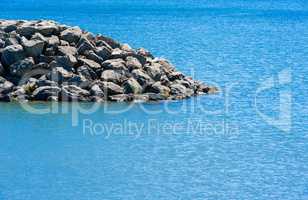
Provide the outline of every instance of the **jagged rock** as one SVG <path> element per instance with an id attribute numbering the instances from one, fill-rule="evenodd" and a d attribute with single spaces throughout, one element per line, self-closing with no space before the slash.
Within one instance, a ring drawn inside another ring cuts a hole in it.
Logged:
<path id="1" fill-rule="evenodd" d="M 143 71 L 139 69 L 134 70 L 132 71 L 132 75 L 142 86 L 145 85 L 149 84 L 150 83 L 154 81 Z"/>
<path id="2" fill-rule="evenodd" d="M 54 68 L 53 68 L 51 72 L 48 75 L 48 79 L 57 83 L 61 83 L 60 84 L 67 81 L 71 78 L 72 78 L 74 74 L 71 72 L 69 72 L 62 67 L 56 67 Z"/>
<path id="3" fill-rule="evenodd" d="M 78 62 L 75 56 L 68 54 L 70 55 L 62 56 L 57 56 L 55 59 L 56 63 L 57 61 L 58 66 L 59 66 L 63 67 L 69 71 L 73 71 L 73 69 L 72 69 L 77 63 Z"/>
<path id="4" fill-rule="evenodd" d="M 178 80 L 184 78 L 184 75 L 180 72 L 171 72 L 173 73 L 167 74 L 169 80 L 172 81 Z"/>
<path id="5" fill-rule="evenodd" d="M 35 33 L 31 38 L 31 40 L 39 40 L 45 42 L 48 40 L 43 36 L 43 35 L 39 33 Z"/>
<path id="6" fill-rule="evenodd" d="M 180 84 L 173 84 L 170 86 L 171 90 L 171 94 L 175 96 L 179 96 L 185 98 L 185 97 L 193 95 L 194 91 L 191 89 L 187 88 L 184 86 Z"/>
<path id="7" fill-rule="evenodd" d="M 32 26 L 28 23 L 24 24 L 23 25 L 18 27 L 16 31 L 18 34 L 27 38 L 32 38 L 30 37 L 38 31 L 34 26 Z"/>
<path id="8" fill-rule="evenodd" d="M 100 64 L 95 62 L 95 61 L 83 58 L 79 58 L 79 62 L 80 61 L 85 65 L 93 69 L 100 69 L 101 67 L 101 65 Z"/>
<path id="9" fill-rule="evenodd" d="M 84 79 L 91 80 L 95 80 L 97 79 L 97 75 L 94 71 L 94 70 L 87 66 L 79 66 L 77 70 L 78 74 L 84 77 L 86 78 Z"/>
<path id="10" fill-rule="evenodd" d="M 126 58 L 126 64 L 127 68 L 131 71 L 135 69 L 141 69 L 142 67 L 142 65 L 138 59 L 134 57 L 130 56 Z"/>
<path id="11" fill-rule="evenodd" d="M 130 94 L 141 94 L 143 89 L 139 83 L 133 78 L 131 78 L 127 80 L 124 84 L 124 89 L 125 93 Z"/>
<path id="12" fill-rule="evenodd" d="M 33 57 L 37 57 L 42 54 L 42 53 L 44 49 L 45 42 L 41 40 L 28 40 L 25 38 L 23 39 L 22 40 L 22 46 L 23 46 L 26 53 L 26 56 Z"/>
<path id="13" fill-rule="evenodd" d="M 0 76 L 0 95 L 2 95 L 7 94 L 13 90 L 14 84 L 8 81 L 4 78 Z"/>
<path id="14" fill-rule="evenodd" d="M 120 48 L 121 46 L 121 44 L 111 38 L 105 36 L 99 35 L 97 35 L 96 38 L 96 40 L 106 42 L 108 45 L 109 46 L 114 49 L 116 48 Z"/>
<path id="15" fill-rule="evenodd" d="M 170 94 L 170 88 L 167 87 L 163 85 L 159 82 L 157 82 L 151 85 L 148 85 L 145 90 L 145 91 L 149 93 L 153 93 L 160 94 L 166 97 L 168 97 Z"/>
<path id="16" fill-rule="evenodd" d="M 8 46 L 3 49 L 1 59 L 2 63 L 6 65 L 10 65 L 16 62 L 25 58 L 25 54 L 22 46 L 20 45 L 10 45 L 12 46 Z"/>
<path id="17" fill-rule="evenodd" d="M 59 55 L 65 56 L 70 55 L 77 55 L 77 49 L 75 47 L 69 46 L 58 46 L 58 51 Z"/>
<path id="18" fill-rule="evenodd" d="M 98 86 L 100 85 L 94 84 L 90 89 L 90 93 L 94 96 L 103 98 L 104 97 L 104 93 L 103 90 Z"/>
<path id="19" fill-rule="evenodd" d="M 90 95 L 90 92 L 79 87 L 75 85 L 66 85 L 62 87 L 61 100 L 64 101 L 83 101 L 88 99 Z"/>
<path id="20" fill-rule="evenodd" d="M 110 70 L 106 70 L 102 72 L 101 76 L 101 80 L 109 82 L 113 82 L 117 84 L 120 84 L 124 82 L 127 78 L 124 73 L 120 71 Z"/>
<path id="21" fill-rule="evenodd" d="M 99 56 L 104 60 L 108 59 L 111 55 L 111 50 L 108 48 L 104 46 L 100 47 L 97 47 L 95 51 L 95 53 Z"/>
<path id="22" fill-rule="evenodd" d="M 61 40 L 64 40 L 70 43 L 74 43 L 77 44 L 82 34 L 82 32 L 80 28 L 78 27 L 72 27 L 70 28 L 69 28 L 61 32 L 60 36 Z"/>
<path id="23" fill-rule="evenodd" d="M 110 59 L 112 60 L 108 60 L 102 63 L 102 67 L 105 69 L 116 70 L 127 70 L 127 68 L 125 64 L 126 64 L 124 60 L 122 59 Z"/>
<path id="24" fill-rule="evenodd" d="M 87 59 L 95 61 L 96 63 L 100 63 L 100 64 L 104 62 L 104 59 L 96 54 L 94 51 L 90 50 L 91 51 L 87 51 L 83 54 L 85 55 Z"/>
<path id="25" fill-rule="evenodd" d="M 145 57 L 150 57 L 148 58 L 154 59 L 154 56 L 147 50 L 143 48 L 141 48 L 137 50 L 137 54 Z"/>
<path id="26" fill-rule="evenodd" d="M 40 87 L 39 87 L 33 92 L 32 97 L 34 100 L 41 101 L 45 101 L 54 99 L 55 97 L 58 98 L 58 97 L 61 92 L 61 88 L 60 88 L 56 86 L 42 86 Z M 51 98 L 52 97 L 54 98 Z"/>
<path id="27" fill-rule="evenodd" d="M 8 37 L 10 38 L 6 38 L 5 41 L 4 45 L 5 47 L 8 46 L 15 45 L 19 45 L 19 42 L 18 38 L 14 37 Z"/>
<path id="28" fill-rule="evenodd" d="M 36 27 L 37 31 L 41 34 L 48 37 L 49 36 L 54 35 L 52 34 L 57 34 L 57 33 L 59 30 L 58 26 L 53 22 L 51 21 L 43 21 L 39 23 L 38 23 Z"/>
<path id="29" fill-rule="evenodd" d="M 47 38 L 46 40 L 47 40 L 48 45 L 53 47 L 56 46 L 56 47 L 60 45 L 60 41 L 58 37 L 59 36 L 52 35 L 52 36 Z M 65 46 L 64 44 L 63 46 Z"/>
<path id="30" fill-rule="evenodd" d="M 161 77 L 163 74 L 161 70 L 161 66 L 159 64 L 155 63 L 151 64 L 153 65 L 149 65 L 145 67 L 145 68 L 147 72 L 154 81 L 158 81 L 162 78 Z"/>
<path id="31" fill-rule="evenodd" d="M 77 46 L 78 48 L 78 53 L 82 55 L 87 51 L 88 51 L 92 50 L 92 52 L 95 48 L 88 39 L 85 38 L 81 38 Z"/>
<path id="32" fill-rule="evenodd" d="M 33 70 L 34 62 L 34 61 L 32 57 L 28 57 L 24 59 L 17 62 L 13 64 L 9 67 L 10 74 L 21 77 L 22 76 L 28 71 L 29 72 L 32 68 Z"/>
<path id="33" fill-rule="evenodd" d="M 113 95 L 122 94 L 124 93 L 124 89 L 118 85 L 112 82 L 102 82 L 99 84 L 100 88 L 104 91 L 105 96 L 109 96 Z"/>
<path id="34" fill-rule="evenodd" d="M 110 56 L 113 59 L 117 59 L 121 58 L 122 59 L 126 59 L 126 57 L 134 55 L 134 52 L 130 51 L 125 51 L 119 48 L 115 48 L 117 49 L 113 49 Z"/>

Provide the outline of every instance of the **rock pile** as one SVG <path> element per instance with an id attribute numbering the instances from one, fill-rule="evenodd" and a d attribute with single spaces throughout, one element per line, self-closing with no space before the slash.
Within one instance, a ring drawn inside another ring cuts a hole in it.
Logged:
<path id="1" fill-rule="evenodd" d="M 151 53 L 142 48 L 137 50 L 133 49 L 127 44 L 123 44 L 102 35 L 94 35 L 79 28 L 59 24 L 53 21 L 26 21 L 0 20 L 0 101 L 19 101 L 23 100 L 38 101 L 131 101 L 135 100 L 148 101 L 182 99 L 195 95 L 214 92 L 215 88 L 209 87 L 184 75 L 176 70 L 167 60 L 154 57 Z"/>

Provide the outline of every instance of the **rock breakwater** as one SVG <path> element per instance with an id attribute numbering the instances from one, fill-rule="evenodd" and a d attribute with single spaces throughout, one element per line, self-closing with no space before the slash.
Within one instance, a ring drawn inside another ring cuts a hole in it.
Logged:
<path id="1" fill-rule="evenodd" d="M 134 49 L 127 44 L 122 44 L 106 36 L 93 34 L 77 27 L 72 27 L 45 20 L 32 21 L 16 20 L 0 20 L 0 101 L 125 101 L 150 101 L 184 99 L 199 94 L 206 94 L 217 91 L 214 87 L 210 87 L 181 73 L 167 60 L 155 57 L 148 51 L 142 48 Z"/>

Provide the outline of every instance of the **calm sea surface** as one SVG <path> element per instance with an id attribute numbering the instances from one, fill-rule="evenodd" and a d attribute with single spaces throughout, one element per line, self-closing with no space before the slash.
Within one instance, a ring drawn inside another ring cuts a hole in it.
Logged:
<path id="1" fill-rule="evenodd" d="M 197 1 L 153 0 L 112 0 L 64 0 L 60 1 L 46 0 L 0 0 L 0 19 L 51 19 L 70 25 L 77 25 L 92 32 L 105 34 L 136 47 L 145 47 L 158 56 L 170 59 L 180 70 L 197 79 L 219 86 L 222 92 L 218 95 L 200 97 L 178 102 L 133 104 L 103 104 L 90 115 L 77 111 L 93 108 L 92 104 L 75 105 L 69 104 L 31 104 L 32 108 L 41 110 L 54 109 L 51 113 L 39 115 L 27 111 L 23 105 L 0 103 L 0 200 L 57 200 L 61 199 L 92 200 L 145 200 L 202 200 L 259 199 L 308 200 L 308 69 L 308 2 L 304 0 L 251 1 L 239 0 L 231 1 L 221 0 Z"/>

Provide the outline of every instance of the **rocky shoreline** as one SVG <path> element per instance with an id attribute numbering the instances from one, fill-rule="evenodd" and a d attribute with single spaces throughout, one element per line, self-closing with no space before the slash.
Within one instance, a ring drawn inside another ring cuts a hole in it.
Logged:
<path id="1" fill-rule="evenodd" d="M 170 62 L 164 59 L 156 58 L 148 51 L 142 48 L 136 50 L 131 48 L 128 44 L 123 44 L 102 35 L 94 35 L 77 27 L 71 27 L 51 21 L 0 20 L 0 101 L 93 101 L 97 102 L 112 101 L 150 101 L 182 99 L 201 94 L 213 93 L 217 91 L 215 87 L 210 87 L 179 72 L 175 68 Z"/>

